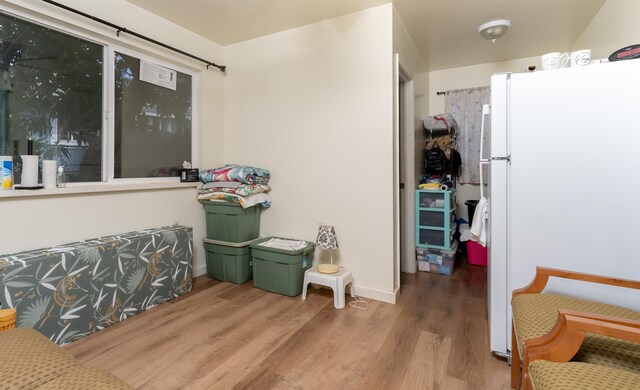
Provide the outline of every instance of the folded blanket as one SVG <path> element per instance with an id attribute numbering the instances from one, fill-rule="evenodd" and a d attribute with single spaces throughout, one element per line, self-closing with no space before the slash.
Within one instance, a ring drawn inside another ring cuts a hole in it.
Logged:
<path id="1" fill-rule="evenodd" d="M 223 167 L 202 171 L 201 171 L 199 176 L 202 183 L 206 183 L 222 181 L 235 181 L 247 184 L 268 184 L 270 174 L 268 170 L 254 167 L 234 164 L 228 164 Z"/>
<path id="2" fill-rule="evenodd" d="M 203 184 L 203 188 L 207 189 L 212 188 L 237 188 L 244 183 L 239 182 L 227 181 L 217 181 L 219 182 L 214 182 Z"/>
<path id="3" fill-rule="evenodd" d="M 216 187 L 215 184 L 220 182 L 214 182 L 203 185 L 199 190 L 199 194 L 203 194 L 217 192 L 221 192 L 243 196 L 248 196 L 256 194 L 266 192 L 272 189 L 267 185 L 261 184 L 246 184 L 238 182 L 239 186 L 236 188 L 220 187 Z"/>
<path id="4" fill-rule="evenodd" d="M 272 238 L 267 241 L 257 245 L 268 247 L 292 251 L 299 250 L 305 248 L 309 244 L 307 241 L 295 240 L 276 238 Z"/>
<path id="5" fill-rule="evenodd" d="M 206 200 L 221 200 L 238 203 L 244 208 L 252 207 L 259 204 L 263 207 L 266 208 L 270 207 L 271 201 L 270 196 L 264 193 L 261 193 L 245 197 L 233 194 L 224 193 L 220 192 L 209 193 L 200 194 L 196 197 L 199 201 Z"/>

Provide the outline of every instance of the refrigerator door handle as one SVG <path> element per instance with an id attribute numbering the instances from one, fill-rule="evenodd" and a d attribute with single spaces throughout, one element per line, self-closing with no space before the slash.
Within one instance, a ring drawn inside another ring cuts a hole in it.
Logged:
<path id="1" fill-rule="evenodd" d="M 480 192 L 481 198 L 484 197 L 484 190 L 483 165 L 489 164 L 492 158 L 483 158 L 484 150 L 484 143 L 485 123 L 490 112 L 490 105 L 485 103 L 482 107 L 482 117 L 481 124 L 480 143 L 479 175 L 480 183 Z"/>
<path id="2" fill-rule="evenodd" d="M 482 107 L 481 133 L 480 134 L 480 162 L 485 162 L 489 160 L 490 159 L 487 159 L 483 158 L 484 150 L 484 143 L 485 123 L 487 118 L 490 113 L 490 105 L 485 103 Z"/>
<path id="3" fill-rule="evenodd" d="M 481 198 L 484 197 L 484 185 L 483 172 L 483 168 L 482 170 L 483 165 L 489 165 L 490 163 L 490 161 L 488 160 L 486 161 L 480 161 L 479 166 L 480 192 Z"/>

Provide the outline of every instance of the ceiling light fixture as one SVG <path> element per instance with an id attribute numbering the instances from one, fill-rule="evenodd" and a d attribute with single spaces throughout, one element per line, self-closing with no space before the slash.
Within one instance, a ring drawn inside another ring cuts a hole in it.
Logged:
<path id="1" fill-rule="evenodd" d="M 482 37 L 495 43 L 496 40 L 504 35 L 511 26 L 511 21 L 506 19 L 500 19 L 498 20 L 493 20 L 483 24 L 478 28 L 478 32 L 482 35 Z"/>

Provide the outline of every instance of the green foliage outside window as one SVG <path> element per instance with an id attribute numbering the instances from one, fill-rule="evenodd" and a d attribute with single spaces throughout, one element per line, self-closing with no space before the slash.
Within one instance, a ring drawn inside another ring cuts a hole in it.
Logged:
<path id="1" fill-rule="evenodd" d="M 103 82 L 103 46 L 0 13 L 0 154 L 14 156 L 19 171 L 19 154 L 27 154 L 27 138 L 36 140 L 34 153 L 45 159 L 54 159 L 70 173 L 69 181 L 100 181 L 101 177 Z"/>

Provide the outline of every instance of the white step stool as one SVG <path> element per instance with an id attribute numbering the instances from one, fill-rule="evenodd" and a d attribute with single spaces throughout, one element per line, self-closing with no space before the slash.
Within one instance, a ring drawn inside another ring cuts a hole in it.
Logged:
<path id="1" fill-rule="evenodd" d="M 353 298 L 355 298 L 352 273 L 344 268 L 340 268 L 338 272 L 333 274 L 327 274 L 318 272 L 315 266 L 306 271 L 304 276 L 302 296 L 302 300 L 306 300 L 307 289 L 308 283 L 313 283 L 332 288 L 334 295 L 334 307 L 337 309 L 343 309 L 345 306 L 345 289 L 347 284 L 351 283 L 350 288 L 350 293 Z"/>

